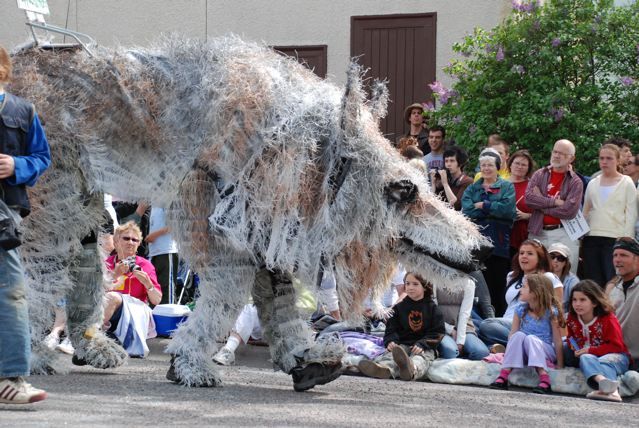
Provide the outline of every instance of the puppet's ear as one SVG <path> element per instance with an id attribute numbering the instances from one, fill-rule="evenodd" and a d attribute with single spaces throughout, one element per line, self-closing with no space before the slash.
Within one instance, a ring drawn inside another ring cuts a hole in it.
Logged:
<path id="1" fill-rule="evenodd" d="M 387 116 L 387 108 L 389 100 L 389 93 L 386 81 L 381 81 L 376 78 L 371 86 L 371 96 L 370 100 L 368 104 L 374 119 L 376 121 L 383 118 Z"/>

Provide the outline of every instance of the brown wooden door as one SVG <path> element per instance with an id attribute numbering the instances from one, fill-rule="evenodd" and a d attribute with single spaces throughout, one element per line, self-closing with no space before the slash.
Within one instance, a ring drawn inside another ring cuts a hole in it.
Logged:
<path id="1" fill-rule="evenodd" d="M 436 50 L 436 13 L 414 14 L 371 16 L 352 16 L 351 21 L 351 57 L 359 57 L 360 64 L 369 69 L 367 76 L 387 80 L 390 96 L 390 102 L 387 116 L 380 124 L 383 133 L 392 141 L 407 132 L 409 127 L 404 118 L 403 112 L 405 107 L 415 102 L 424 102 L 430 100 L 431 92 L 427 85 L 435 80 L 436 72 L 435 54 Z"/>
<path id="2" fill-rule="evenodd" d="M 280 53 L 294 58 L 307 67 L 320 77 L 325 78 L 327 70 L 327 45 L 310 45 L 308 46 L 273 46 L 273 49 Z"/>

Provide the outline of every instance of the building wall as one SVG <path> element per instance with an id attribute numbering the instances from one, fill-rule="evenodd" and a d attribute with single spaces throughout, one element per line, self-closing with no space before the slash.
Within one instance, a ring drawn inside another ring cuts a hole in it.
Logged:
<path id="1" fill-rule="evenodd" d="M 162 32 L 178 32 L 197 38 L 215 37 L 231 32 L 252 40 L 262 40 L 270 45 L 328 45 L 328 77 L 338 83 L 344 82 L 350 54 L 350 16 L 437 12 L 437 78 L 450 85 L 449 80 L 441 70 L 453 56 L 452 45 L 475 27 L 493 28 L 510 12 L 510 0 L 329 0 L 146 0 L 48 0 L 51 13 L 46 22 L 64 27 L 67 22 L 69 28 L 89 34 L 102 46 L 147 44 Z M 24 13 L 17 9 L 15 0 L 0 0 L 0 14 L 3 22 L 0 28 L 0 44 L 11 47 L 28 40 L 30 36 L 24 21 Z"/>

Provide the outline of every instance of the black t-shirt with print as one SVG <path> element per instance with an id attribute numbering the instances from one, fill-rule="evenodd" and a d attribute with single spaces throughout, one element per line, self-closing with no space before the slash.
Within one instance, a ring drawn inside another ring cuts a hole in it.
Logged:
<path id="1" fill-rule="evenodd" d="M 435 303 L 429 299 L 422 299 L 416 302 L 407 296 L 402 301 L 393 307 L 393 314 L 387 323 L 384 339 L 385 348 L 390 342 L 410 346 L 417 344 L 424 349 L 435 349 L 437 345 L 445 333 L 444 321 L 441 312 Z"/>

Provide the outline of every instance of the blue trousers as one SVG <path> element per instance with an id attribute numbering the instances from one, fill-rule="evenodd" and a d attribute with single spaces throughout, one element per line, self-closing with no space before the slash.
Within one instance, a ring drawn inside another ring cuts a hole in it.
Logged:
<path id="1" fill-rule="evenodd" d="M 489 350 L 485 344 L 474 334 L 467 334 L 463 350 L 463 354 L 460 356 L 456 341 L 449 335 L 444 336 L 437 349 L 441 358 L 448 359 L 462 357 L 471 360 L 480 360 L 489 355 Z"/>
<path id="2" fill-rule="evenodd" d="M 619 353 L 610 353 L 600 357 L 590 354 L 584 354 L 579 357 L 579 366 L 585 377 L 589 386 L 595 390 L 599 388 L 598 382 L 594 381 L 594 376 L 598 375 L 602 375 L 606 378 L 612 380 L 617 380 L 617 377 L 627 371 L 629 366 L 629 359 L 627 355 Z"/>
<path id="3" fill-rule="evenodd" d="M 0 249 L 0 377 L 29 376 L 30 344 L 30 333 L 24 274 L 18 249 L 7 251 Z"/>
<path id="4" fill-rule="evenodd" d="M 479 336 L 487 345 L 500 344 L 506 346 L 508 342 L 508 338 L 513 322 L 503 318 L 487 318 L 480 325 L 479 332 Z"/>

